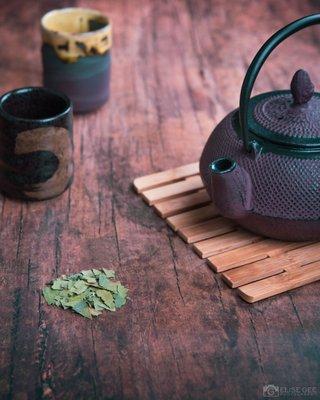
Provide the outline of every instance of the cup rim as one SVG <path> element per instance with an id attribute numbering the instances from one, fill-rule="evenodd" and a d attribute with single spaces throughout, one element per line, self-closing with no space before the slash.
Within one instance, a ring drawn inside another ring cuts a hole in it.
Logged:
<path id="1" fill-rule="evenodd" d="M 34 122 L 32 123 L 41 122 L 43 123 L 48 122 L 54 122 L 57 118 L 62 117 L 68 114 L 72 109 L 72 103 L 68 96 L 61 92 L 50 89 L 45 87 L 39 86 L 29 86 L 27 87 L 18 88 L 7 92 L 0 97 L 0 113 L 3 117 L 12 122 Z M 61 112 L 54 115 L 50 117 L 44 118 L 25 118 L 16 116 L 6 111 L 3 106 L 4 102 L 11 96 L 16 94 L 29 93 L 35 91 L 41 91 L 45 93 L 53 95 L 65 101 L 66 105 L 65 109 Z"/>
<path id="2" fill-rule="evenodd" d="M 44 14 L 41 18 L 41 26 L 45 31 L 58 34 L 67 37 L 85 37 L 98 34 L 98 33 L 107 31 L 111 29 L 111 25 L 109 17 L 103 13 L 98 10 L 90 8 L 82 7 L 65 7 L 63 8 L 59 8 L 51 10 Z M 57 14 L 64 12 L 71 12 L 75 10 L 86 12 L 91 12 L 102 17 L 106 19 L 106 25 L 103 27 L 93 31 L 86 32 L 72 33 L 61 30 L 56 31 L 47 27 L 45 24 L 45 20 L 52 15 Z"/>

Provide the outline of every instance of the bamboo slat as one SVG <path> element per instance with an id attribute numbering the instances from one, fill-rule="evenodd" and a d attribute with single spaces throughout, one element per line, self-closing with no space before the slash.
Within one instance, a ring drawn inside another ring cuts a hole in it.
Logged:
<path id="1" fill-rule="evenodd" d="M 232 250 L 226 253 L 217 254 L 208 258 L 208 262 L 215 272 L 221 272 L 248 264 L 268 257 L 272 257 L 303 245 L 301 243 L 289 242 L 283 242 L 276 240 L 270 240 L 266 239 L 256 243 L 249 244 L 249 245 Z"/>
<path id="2" fill-rule="evenodd" d="M 193 243 L 201 241 L 206 239 L 211 238 L 227 233 L 231 232 L 235 229 L 235 225 L 230 221 L 222 217 L 218 217 L 216 218 L 207 220 L 207 221 L 180 229 L 177 233 L 188 243 Z"/>
<path id="3" fill-rule="evenodd" d="M 169 199 L 176 196 L 186 193 L 192 192 L 203 188 L 203 183 L 200 176 L 196 175 L 183 180 L 178 182 L 172 183 L 152 189 L 144 191 L 141 194 L 144 200 L 150 205 L 154 205 L 155 203 L 165 199 Z"/>
<path id="4" fill-rule="evenodd" d="M 156 212 L 163 218 L 167 218 L 168 217 L 200 206 L 205 205 L 209 203 L 210 199 L 206 191 L 203 189 L 198 192 L 186 195 L 181 195 L 183 196 L 177 198 L 166 200 L 160 203 L 156 203 L 154 207 Z"/>
<path id="5" fill-rule="evenodd" d="M 252 283 L 243 286 L 238 289 L 238 292 L 241 297 L 248 302 L 252 303 L 293 289 L 316 281 L 320 279 L 320 262 L 318 261 L 314 263 L 306 265 L 290 272 L 285 272 L 281 274 Z"/>
<path id="6" fill-rule="evenodd" d="M 170 227 L 175 231 L 179 229 L 198 224 L 199 223 L 210 219 L 219 215 L 219 214 L 216 208 L 213 204 L 209 204 L 209 205 L 202 207 L 173 216 L 167 218 L 167 222 Z M 205 198 L 209 200 L 207 196 Z"/>
<path id="7" fill-rule="evenodd" d="M 197 162 L 164 171 L 137 178 L 135 179 L 133 183 L 135 190 L 139 193 L 146 190 L 159 186 L 168 182 L 173 182 L 177 180 L 183 179 L 189 176 L 195 175 L 199 173 L 199 163 Z"/>
<path id="8" fill-rule="evenodd" d="M 202 258 L 207 258 L 210 256 L 217 254 L 235 249 L 261 240 L 261 237 L 246 231 L 238 230 L 238 231 L 219 236 L 199 242 L 194 244 L 193 247 L 198 255 Z"/>
<path id="9" fill-rule="evenodd" d="M 264 238 L 239 228 L 231 221 L 220 216 L 216 208 L 211 202 L 200 177 L 198 163 L 193 163 L 181 167 L 135 179 L 134 184 L 135 189 L 149 205 L 153 206 L 155 210 L 182 239 L 188 243 L 192 243 L 192 247 L 199 256 L 207 259 L 208 263 L 215 272 L 221 273 L 222 279 L 232 288 L 237 288 L 237 292 L 241 298 L 250 303 L 284 292 L 320 279 L 320 243 L 303 243 L 283 242 Z"/>

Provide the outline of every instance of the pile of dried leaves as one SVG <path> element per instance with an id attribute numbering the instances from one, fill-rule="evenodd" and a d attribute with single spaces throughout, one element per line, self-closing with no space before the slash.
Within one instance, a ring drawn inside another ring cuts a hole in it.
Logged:
<path id="1" fill-rule="evenodd" d="M 126 302 L 128 290 L 118 281 L 114 281 L 115 275 L 114 271 L 103 268 L 101 269 L 93 269 L 82 271 L 76 274 L 68 276 L 64 275 L 50 283 L 51 284 L 44 288 L 43 293 L 45 299 L 49 305 L 54 305 L 66 309 L 70 308 L 77 313 L 85 317 L 90 319 L 101 314 L 103 310 L 115 311 L 118 308 L 122 307 Z"/>

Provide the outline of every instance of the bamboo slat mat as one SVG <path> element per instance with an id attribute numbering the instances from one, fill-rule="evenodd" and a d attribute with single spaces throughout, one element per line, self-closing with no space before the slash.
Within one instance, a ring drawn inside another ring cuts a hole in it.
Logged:
<path id="1" fill-rule="evenodd" d="M 232 288 L 236 288 L 238 294 L 246 301 L 252 303 L 289 290 L 302 286 L 320 279 L 320 243 L 301 242 L 297 243 L 274 240 L 261 237 L 237 227 L 233 222 L 221 216 L 210 201 L 200 177 L 198 162 L 165 171 L 141 177 L 134 180 L 134 188 L 147 204 L 152 207 L 185 242 L 190 244 L 195 252 L 202 258 L 206 258 L 208 263 L 216 273 L 220 273 L 224 281 Z"/>

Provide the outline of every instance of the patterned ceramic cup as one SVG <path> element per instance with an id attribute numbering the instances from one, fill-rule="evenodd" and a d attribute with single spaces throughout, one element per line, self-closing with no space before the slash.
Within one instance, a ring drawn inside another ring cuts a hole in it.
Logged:
<path id="1" fill-rule="evenodd" d="M 41 22 L 43 43 L 42 48 L 43 74 L 44 86 L 64 92 L 71 98 L 75 112 L 86 112 L 96 109 L 108 100 L 109 94 L 110 69 L 111 61 L 110 51 L 111 47 L 111 26 L 107 17 L 95 10 L 82 8 L 66 8 L 50 11 L 42 17 Z"/>
<path id="2" fill-rule="evenodd" d="M 14 90 L 3 95 L 0 99 L 0 190 L 12 197 L 34 200 L 42 200 L 54 197 L 60 194 L 71 184 L 73 175 L 72 108 L 70 100 L 64 94 L 59 94 L 51 90 L 39 87 L 30 87 Z"/>

